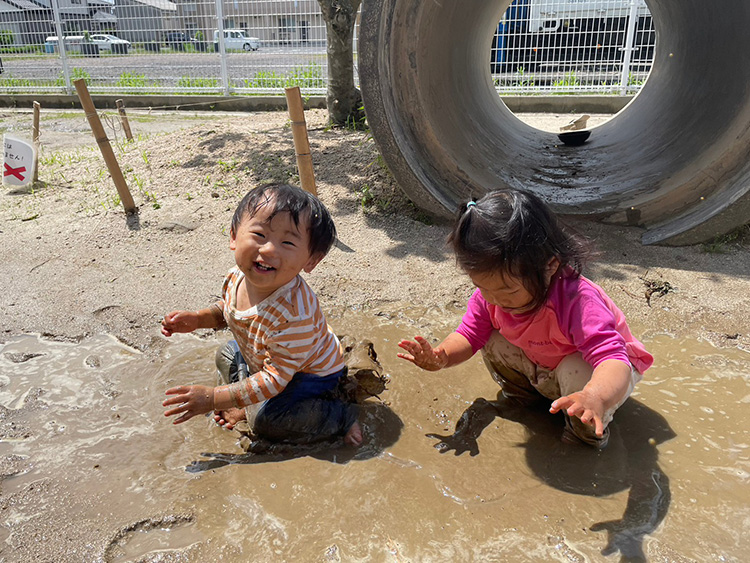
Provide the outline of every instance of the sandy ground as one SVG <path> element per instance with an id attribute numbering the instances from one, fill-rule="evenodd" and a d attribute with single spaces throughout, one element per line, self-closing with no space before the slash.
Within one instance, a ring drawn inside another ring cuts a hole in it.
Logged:
<path id="1" fill-rule="evenodd" d="M 18 193 L 5 188 L 0 196 L 0 275 L 2 322 L 1 342 L 29 333 L 72 343 L 103 332 L 155 359 L 168 346 L 157 330 L 162 314 L 176 308 L 198 308 L 212 302 L 233 259 L 228 247 L 228 224 L 237 201 L 249 188 L 268 180 L 297 182 L 291 131 L 285 113 L 157 115 L 131 111 L 131 123 L 137 141 L 126 144 L 113 119 L 105 120 L 123 172 L 139 208 L 138 216 L 127 219 L 117 199 L 115 189 L 81 112 L 44 112 L 42 122 L 40 183 L 33 191 Z M 472 288 L 467 279 L 458 272 L 444 242 L 449 226 L 431 221 L 402 195 L 379 158 L 374 142 L 366 133 L 328 130 L 324 111 L 309 111 L 307 117 L 320 197 L 333 213 L 341 241 L 308 278 L 333 323 L 353 313 L 372 318 L 409 320 L 413 330 L 434 338 L 444 334 L 456 320 Z M 655 337 L 662 335 L 706 341 L 720 350 L 750 351 L 750 242 L 746 231 L 711 244 L 677 248 L 641 246 L 639 229 L 574 220 L 575 226 L 594 240 L 599 253 L 586 272 L 622 307 L 636 335 Z M 30 136 L 31 114 L 5 111 L 2 115 L 4 132 Z M 568 122 L 570 115 L 522 116 L 537 127 L 552 130 Z M 42 548 L 25 547 L 42 560 L 58 560 L 63 539 L 49 540 Z M 0 491 L 0 508 L 35 500 L 34 491 L 25 490 L 23 499 Z M 3 475 L 12 475 L 20 462 L 7 453 L 2 458 Z M 445 323 L 436 326 L 423 319 L 441 317 Z M 11 552 L 0 550 L 0 559 L 15 560 Z M 88 539 L 97 545 L 97 529 L 90 529 Z M 4 434 L 12 433 L 5 417 Z M 607 117 L 593 115 L 592 124 Z"/>
<path id="2" fill-rule="evenodd" d="M 265 180 L 297 181 L 291 133 L 285 113 L 156 115 L 131 111 L 132 128 L 139 139 L 130 144 L 116 143 L 118 159 L 140 211 L 136 219 L 127 222 L 113 185 L 81 113 L 44 113 L 41 126 L 40 187 L 30 194 L 4 193 L 0 198 L 2 238 L 3 336 L 35 332 L 72 340 L 91 333 L 107 332 L 142 350 L 153 344 L 155 322 L 171 307 L 198 307 L 211 300 L 232 260 L 228 247 L 227 227 L 237 200 L 250 188 Z M 307 117 L 320 197 L 333 213 L 342 241 L 308 279 L 327 308 L 372 310 L 463 304 L 470 286 L 457 272 L 444 243 L 448 226 L 431 222 L 402 195 L 379 158 L 372 138 L 363 133 L 326 129 L 324 111 L 315 110 Z M 699 336 L 721 346 L 750 348 L 750 332 L 746 314 L 750 300 L 750 250 L 746 236 L 714 244 L 678 248 L 641 246 L 639 229 L 576 221 L 577 227 L 596 241 L 600 254 L 586 272 L 612 295 L 637 329 Z M 6 113 L 2 120 L 7 132 L 29 132 L 31 118 L 28 113 Z M 570 116 L 532 115 L 523 117 L 537 127 L 551 129 L 568 121 Z M 109 129 L 110 138 L 123 141 L 122 131 Z M 593 125 L 607 116 L 592 116 Z"/>

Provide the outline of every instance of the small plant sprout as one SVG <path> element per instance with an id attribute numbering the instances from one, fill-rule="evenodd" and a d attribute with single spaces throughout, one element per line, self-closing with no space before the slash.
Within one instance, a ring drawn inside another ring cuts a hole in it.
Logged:
<path id="1" fill-rule="evenodd" d="M 235 169 L 239 165 L 236 159 L 232 158 L 229 162 L 219 159 L 217 162 L 223 172 L 227 173 Z"/>
<path id="2" fill-rule="evenodd" d="M 360 204 L 363 210 L 367 207 L 373 204 L 375 197 L 373 193 L 372 189 L 370 185 L 366 183 L 362 185 L 358 193 L 360 197 Z"/>

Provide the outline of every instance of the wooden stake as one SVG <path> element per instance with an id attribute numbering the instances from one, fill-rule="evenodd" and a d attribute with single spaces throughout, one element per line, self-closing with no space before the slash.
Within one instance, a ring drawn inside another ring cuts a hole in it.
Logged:
<path id="1" fill-rule="evenodd" d="M 297 164 L 302 188 L 311 193 L 317 196 L 317 192 L 306 124 L 304 113 L 304 108 L 299 87 L 293 87 L 291 88 L 286 88 L 285 91 L 292 128 Z"/>
<path id="2" fill-rule="evenodd" d="M 85 79 L 78 79 L 73 81 L 75 87 L 81 103 L 93 133 L 115 185 L 126 213 L 134 213 L 137 209 L 129 190 L 112 148 L 87 88 Z"/>
<path id="3" fill-rule="evenodd" d="M 32 139 L 35 150 L 34 163 L 33 183 L 38 182 L 39 141 L 40 133 L 39 129 L 40 117 L 40 105 L 37 101 L 33 101 L 33 120 Z"/>
<path id="4" fill-rule="evenodd" d="M 133 137 L 122 99 L 116 100 L 116 104 L 119 113 L 121 124 L 125 133 L 127 140 L 133 141 Z"/>

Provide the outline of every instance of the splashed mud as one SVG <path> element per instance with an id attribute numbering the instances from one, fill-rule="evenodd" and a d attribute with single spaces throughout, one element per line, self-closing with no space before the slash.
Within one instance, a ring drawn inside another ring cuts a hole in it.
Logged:
<path id="1" fill-rule="evenodd" d="M 352 314 L 331 321 L 338 332 L 370 338 L 390 383 L 379 399 L 369 399 L 362 420 L 366 442 L 359 451 L 342 448 L 266 455 L 242 452 L 237 434 L 220 429 L 206 419 L 175 426 L 163 417 L 160 404 L 164 390 L 175 382 L 213 382 L 213 356 L 220 339 L 175 338 L 153 359 L 103 334 L 72 344 L 26 336 L 9 339 L 0 352 L 0 559 L 11 561 L 208 561 L 234 557 L 281 561 L 409 561 L 494 560 L 597 561 L 606 553 L 653 561 L 741 561 L 750 546 L 744 531 L 750 518 L 750 430 L 743 422 L 750 397 L 750 355 L 740 350 L 719 350 L 706 343 L 653 334 L 645 340 L 659 361 L 616 416 L 609 448 L 603 452 L 561 444 L 562 420 L 545 412 L 517 410 L 496 402 L 498 389 L 478 359 L 440 373 L 425 373 L 395 358 L 397 341 L 415 330 L 409 320 Z M 437 338 L 448 332 L 450 324 L 433 318 Z M 472 421 L 453 434 L 461 417 Z"/>

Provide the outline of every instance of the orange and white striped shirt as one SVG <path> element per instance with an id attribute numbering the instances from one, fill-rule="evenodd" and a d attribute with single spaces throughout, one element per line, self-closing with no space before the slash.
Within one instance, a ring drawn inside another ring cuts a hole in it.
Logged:
<path id="1" fill-rule="evenodd" d="M 237 289 L 245 275 L 235 266 L 228 274 L 224 281 L 221 302 L 224 318 L 234 337 L 251 373 L 249 377 L 229 386 L 235 405 L 241 407 L 264 401 L 280 393 L 288 384 L 297 372 L 326 376 L 339 371 L 345 366 L 340 344 L 336 336 L 330 331 L 315 294 L 304 280 L 299 275 L 257 305 L 245 311 L 237 311 Z"/>

